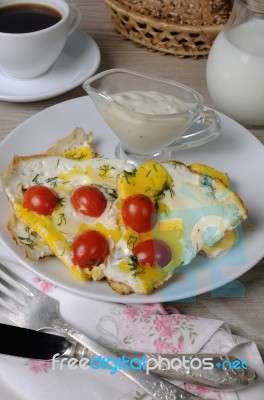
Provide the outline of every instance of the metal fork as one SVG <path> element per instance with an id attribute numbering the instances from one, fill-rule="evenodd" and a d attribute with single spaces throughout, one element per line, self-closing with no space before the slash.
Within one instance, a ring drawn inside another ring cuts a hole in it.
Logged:
<path id="1" fill-rule="evenodd" d="M 0 312 L 13 322 L 19 326 L 35 330 L 51 329 L 65 335 L 84 346 L 88 349 L 88 358 L 101 356 L 106 359 L 112 358 L 116 359 L 117 354 L 108 349 L 74 328 L 64 321 L 59 314 L 59 305 L 58 301 L 46 295 L 22 279 L 17 275 L 5 267 L 0 262 L 0 283 L 4 290 L 0 288 L 0 297 L 2 300 L 2 306 L 0 303 Z M 148 375 L 143 371 L 128 369 L 130 370 L 120 369 L 118 371 L 130 379 L 155 399 L 164 400 L 196 400 L 200 398 L 162 379 L 150 374 Z"/>

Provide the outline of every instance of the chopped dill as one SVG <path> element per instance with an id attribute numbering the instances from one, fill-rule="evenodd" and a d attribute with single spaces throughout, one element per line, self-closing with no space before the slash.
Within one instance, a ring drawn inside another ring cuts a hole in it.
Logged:
<path id="1" fill-rule="evenodd" d="M 148 177 L 151 172 L 151 170 L 149 170 L 147 174 L 146 173 L 145 177 Z"/>
<path id="2" fill-rule="evenodd" d="M 144 272 L 144 269 L 139 266 L 137 257 L 133 255 L 129 256 L 129 257 L 131 261 L 128 265 L 130 269 L 131 273 L 133 270 L 132 276 L 135 277 Z"/>
<path id="3" fill-rule="evenodd" d="M 141 274 L 144 273 L 144 269 L 143 268 L 139 268 L 137 271 L 133 272 L 132 276 L 135 277 L 136 277 Z"/>
<path id="4" fill-rule="evenodd" d="M 104 193 L 106 195 L 109 197 L 108 200 L 112 201 L 116 199 L 117 199 L 118 196 L 117 193 L 116 189 L 112 188 L 108 188 L 104 186 L 97 184 L 93 184 L 90 186 L 97 187 L 99 189 L 101 189 Z"/>
<path id="5" fill-rule="evenodd" d="M 125 178 L 128 184 L 130 184 L 129 180 L 131 177 L 135 177 L 136 175 L 136 167 L 133 171 L 129 172 L 130 171 L 125 171 L 124 169 L 123 173 Z"/>
<path id="6" fill-rule="evenodd" d="M 216 190 L 213 186 L 212 182 L 212 178 L 209 176 L 206 175 L 202 177 L 201 181 L 200 181 L 202 186 L 206 189 L 207 189 L 206 194 L 211 197 L 215 198 L 215 190 Z"/>
<path id="7" fill-rule="evenodd" d="M 99 174 L 99 176 L 104 177 L 106 176 L 109 171 L 115 169 L 112 165 L 112 168 L 110 165 L 106 164 L 105 164 L 101 166 L 97 168 L 97 169 L 101 171 Z"/>
<path id="8" fill-rule="evenodd" d="M 39 174 L 35 174 L 37 175 L 32 179 L 32 183 L 33 182 L 40 185 L 41 184 L 38 180 L 38 179 L 40 175 Z"/>
<path id="9" fill-rule="evenodd" d="M 65 203 L 66 199 L 63 197 L 58 197 L 57 202 L 57 206 L 58 208 L 62 207 Z"/>
<path id="10" fill-rule="evenodd" d="M 136 270 L 139 266 L 137 257 L 133 255 L 129 256 L 129 257 L 131 261 L 132 262 L 128 263 L 129 267 L 131 271 Z"/>
<path id="11" fill-rule="evenodd" d="M 165 191 L 169 190 L 168 191 L 170 192 L 171 198 L 174 196 L 174 192 L 171 185 L 170 186 L 167 180 L 166 180 L 163 185 L 162 189 L 158 191 L 154 194 L 154 197 L 156 208 L 158 204 L 158 201 L 164 198 L 165 196 Z"/>
<path id="12" fill-rule="evenodd" d="M 60 226 L 62 225 L 62 223 L 66 224 L 66 220 L 65 215 L 66 214 L 62 213 L 60 214 L 59 215 L 58 221 L 57 225 Z"/>
<path id="13" fill-rule="evenodd" d="M 182 164 L 177 161 L 171 161 L 170 164 L 175 170 L 177 166 Z"/>
<path id="14" fill-rule="evenodd" d="M 48 178 L 44 181 L 50 185 L 50 186 L 55 187 L 57 186 L 57 182 L 58 178 L 56 175 L 56 177 Z"/>
<path id="15" fill-rule="evenodd" d="M 18 236 L 18 238 L 22 244 L 28 246 L 32 251 L 36 245 L 36 241 L 34 239 L 38 238 L 37 237 L 37 233 L 35 231 L 31 231 L 29 227 L 27 227 L 26 226 L 25 231 L 27 235 L 28 236 L 22 237 L 23 236 Z"/>
<path id="16" fill-rule="evenodd" d="M 106 189 L 107 194 L 114 200 L 118 198 L 117 191 L 114 189 Z"/>
<path id="17" fill-rule="evenodd" d="M 67 154 L 66 157 L 70 159 L 79 160 L 81 160 L 85 158 L 86 156 L 86 154 L 82 152 L 81 153 L 80 155 L 77 155 L 76 151 L 75 153 Z"/>

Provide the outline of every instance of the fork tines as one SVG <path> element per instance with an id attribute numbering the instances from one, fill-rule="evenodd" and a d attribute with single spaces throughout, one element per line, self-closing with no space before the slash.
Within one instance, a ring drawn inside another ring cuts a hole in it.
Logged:
<path id="1" fill-rule="evenodd" d="M 21 320 L 19 317 L 19 312 L 23 310 L 26 306 L 27 300 L 35 294 L 35 295 L 39 296 L 43 293 L 36 289 L 0 263 L 0 313 L 1 313 L 16 324 L 20 325 Z"/>
<path id="2" fill-rule="evenodd" d="M 42 295 L 42 292 L 37 289 L 33 286 L 28 283 L 13 272 L 0 263 L 0 275 L 2 278 L 1 284 L 2 283 L 10 288 L 12 285 L 12 290 L 18 292 L 22 293 L 33 296 L 34 294 L 38 296 Z"/>

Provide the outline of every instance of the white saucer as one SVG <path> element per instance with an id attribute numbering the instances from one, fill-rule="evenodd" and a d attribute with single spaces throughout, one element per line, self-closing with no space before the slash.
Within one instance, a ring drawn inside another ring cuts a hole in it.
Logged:
<path id="1" fill-rule="evenodd" d="M 32 79 L 19 80 L 8 78 L 0 73 L 0 100 L 11 102 L 32 102 L 54 97 L 70 90 L 82 84 L 88 77 L 92 76 L 99 66 L 101 57 L 99 48 L 95 41 L 86 33 L 76 30 L 69 38 L 65 46 L 63 51 L 55 63 L 48 72 L 39 77 Z"/>

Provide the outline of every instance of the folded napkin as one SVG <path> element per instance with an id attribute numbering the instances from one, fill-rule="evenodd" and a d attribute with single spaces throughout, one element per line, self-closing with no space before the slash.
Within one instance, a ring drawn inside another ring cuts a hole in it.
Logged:
<path id="1" fill-rule="evenodd" d="M 246 361 L 259 375 L 259 381 L 252 386 L 237 392 L 218 392 L 213 390 L 179 382 L 174 383 L 204 399 L 213 400 L 262 400 L 264 389 L 264 365 L 255 343 L 247 339 L 232 335 L 228 326 L 222 321 L 194 317 L 180 314 L 178 310 L 173 307 L 164 308 L 162 304 L 129 305 L 101 302 L 92 300 L 67 292 L 52 284 L 41 279 L 14 261 L 5 248 L 0 248 L 0 258 L 4 265 L 8 266 L 19 275 L 45 293 L 57 299 L 60 303 L 60 313 L 63 318 L 75 327 L 103 344 L 128 350 L 160 353 L 161 355 L 165 353 L 195 353 L 200 352 L 230 354 Z M 94 370 L 90 368 L 72 370 L 66 366 L 62 369 L 58 366 L 54 369 L 51 362 L 0 355 L 0 387 L 1 399 L 8 400 L 73 400 L 93 399 L 108 400 L 150 400 L 148 396 L 132 382 L 118 373 L 113 375 L 108 369 Z M 6 318 L 0 315 L 0 323 L 10 323 Z"/>

